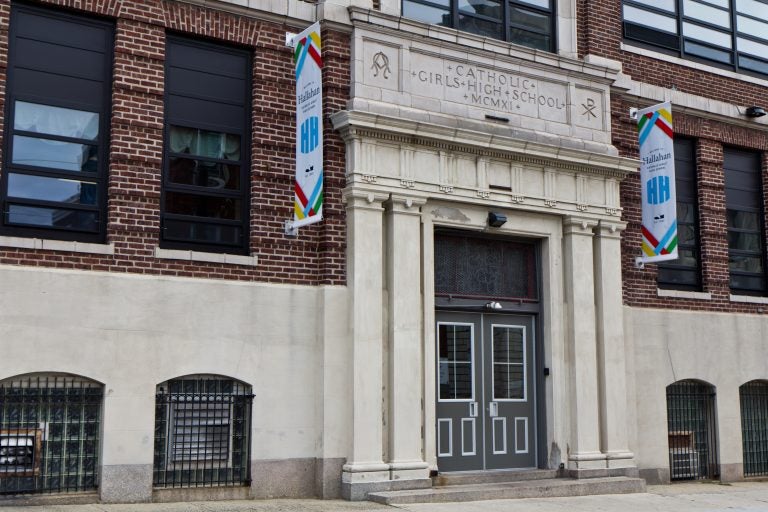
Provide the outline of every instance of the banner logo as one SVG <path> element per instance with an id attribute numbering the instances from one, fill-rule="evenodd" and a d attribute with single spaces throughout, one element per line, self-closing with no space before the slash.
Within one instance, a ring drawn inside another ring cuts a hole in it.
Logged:
<path id="1" fill-rule="evenodd" d="M 673 139 L 674 135 L 672 124 L 671 104 L 668 102 L 638 111 L 638 134 L 641 164 L 640 171 L 642 202 L 642 256 L 638 259 L 643 262 L 652 262 L 677 259 L 677 246 L 678 240 L 676 216 L 676 204 Z"/>

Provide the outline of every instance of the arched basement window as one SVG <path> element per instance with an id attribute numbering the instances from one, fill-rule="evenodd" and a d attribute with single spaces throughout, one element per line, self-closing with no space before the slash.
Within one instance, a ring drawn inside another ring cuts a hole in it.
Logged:
<path id="1" fill-rule="evenodd" d="M 671 480 L 711 479 L 719 476 L 718 455 L 716 429 L 715 388 L 707 383 L 694 380 L 682 380 L 667 386 L 668 437 Z"/>
<path id="2" fill-rule="evenodd" d="M 743 450 L 743 464 L 744 476 L 763 476 L 768 475 L 768 381 L 755 380 L 740 386 L 740 400 Z"/>

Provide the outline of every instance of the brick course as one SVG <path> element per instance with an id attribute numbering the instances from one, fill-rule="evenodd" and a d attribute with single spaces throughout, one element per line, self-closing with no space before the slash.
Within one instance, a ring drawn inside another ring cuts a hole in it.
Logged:
<path id="1" fill-rule="evenodd" d="M 113 74 L 108 182 L 107 241 L 115 246 L 114 256 L 0 247 L 0 263 L 50 267 L 312 285 L 345 283 L 345 226 L 341 192 L 345 184 L 345 145 L 326 119 L 324 127 L 325 173 L 324 221 L 301 229 L 297 239 L 285 238 L 283 222 L 293 216 L 293 196 L 295 105 L 292 51 L 284 45 L 285 31 L 296 32 L 296 28 L 173 1 L 149 0 L 49 0 L 37 4 L 55 6 L 78 13 L 112 18 L 116 23 Z M 153 257 L 160 238 L 160 200 L 163 141 L 165 35 L 168 31 L 190 37 L 198 37 L 251 49 L 253 55 L 252 98 L 252 143 L 250 185 L 250 254 L 259 256 L 257 267 L 159 259 Z M 345 108 L 349 95 L 350 58 L 348 34 L 323 29 L 324 87 L 324 116 Z M 10 2 L 0 0 L 0 108 L 4 108 Z M 0 138 L 4 126 L 0 118 Z"/>

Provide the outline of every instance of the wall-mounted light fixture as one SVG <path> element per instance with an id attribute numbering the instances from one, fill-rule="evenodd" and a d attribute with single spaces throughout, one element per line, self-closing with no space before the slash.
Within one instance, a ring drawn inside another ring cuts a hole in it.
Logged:
<path id="1" fill-rule="evenodd" d="M 485 304 L 485 308 L 491 310 L 498 310 L 503 309 L 503 307 L 500 303 L 495 301 L 492 301 Z"/>
<path id="2" fill-rule="evenodd" d="M 764 108 L 756 106 L 751 106 L 746 109 L 745 115 L 750 118 L 757 118 L 762 117 L 766 115 L 766 111 Z"/>
<path id="3" fill-rule="evenodd" d="M 500 213 L 494 212 L 489 212 L 488 217 L 488 225 L 492 227 L 496 227 L 496 228 L 500 227 L 506 223 L 507 219 L 506 215 Z"/>

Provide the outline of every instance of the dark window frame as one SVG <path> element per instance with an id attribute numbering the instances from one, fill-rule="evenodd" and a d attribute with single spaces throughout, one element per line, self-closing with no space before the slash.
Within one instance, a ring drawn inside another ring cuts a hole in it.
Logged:
<path id="1" fill-rule="evenodd" d="M 766 233 L 765 212 L 762 177 L 763 172 L 760 152 L 732 147 L 724 147 L 723 152 L 724 156 L 723 169 L 725 179 L 726 209 L 726 217 L 732 211 L 756 214 L 758 225 L 756 229 L 741 228 L 731 227 L 727 219 L 726 224 L 728 239 L 729 273 L 730 289 L 732 293 L 739 295 L 753 295 L 764 296 L 768 287 L 768 273 L 766 269 Z M 734 256 L 759 257 L 761 265 L 761 272 L 752 272 L 741 270 L 735 270 L 731 268 L 731 260 Z M 731 234 L 753 234 L 760 244 L 759 250 L 732 249 L 730 242 Z M 729 169 L 735 172 L 752 173 L 757 185 L 749 190 L 735 186 L 733 182 L 729 183 Z M 748 169 L 728 168 L 729 152 L 735 156 L 742 156 L 752 159 L 754 166 Z M 751 206 L 734 202 L 728 197 L 740 193 L 748 192 L 753 194 L 752 200 L 757 206 Z M 760 286 L 752 287 L 734 286 L 734 276 L 739 276 L 747 278 L 760 279 Z"/>
<path id="2" fill-rule="evenodd" d="M 658 265 L 657 284 L 659 288 L 692 291 L 702 291 L 702 269 L 698 203 L 698 174 L 696 140 L 675 136 L 675 178 L 677 207 L 678 239 L 678 253 L 682 250 L 693 250 L 697 261 L 695 267 L 688 265 L 681 264 L 679 259 L 661 262 Z M 693 222 L 681 222 L 680 207 L 681 203 L 687 204 L 691 207 L 693 214 Z M 683 243 L 680 235 L 681 227 L 689 226 L 693 231 L 694 243 Z M 692 179 L 687 176 L 681 178 L 680 168 L 684 162 L 689 162 L 692 168 L 690 174 Z M 688 274 L 694 278 L 688 282 L 681 282 L 681 274 Z M 687 146 L 685 158 L 681 158 L 681 150 Z M 686 183 L 691 186 L 686 190 Z"/>
<path id="3" fill-rule="evenodd" d="M 424 0 L 402 0 L 401 5 L 404 13 L 405 4 L 420 5 L 446 11 L 450 19 L 450 25 L 440 25 L 459 30 L 497 39 L 539 50 L 553 53 L 557 52 L 557 0 L 549 0 L 550 5 L 548 9 L 532 5 L 528 3 L 514 0 L 500 0 L 502 5 L 502 13 L 501 18 L 497 18 L 459 9 L 459 0 L 450 0 L 450 6 L 441 5 L 438 1 Z M 520 8 L 534 14 L 549 16 L 549 32 L 537 31 L 516 23 L 511 17 L 512 8 Z M 470 20 L 474 20 L 499 24 L 499 29 L 504 32 L 502 37 L 495 37 L 485 34 L 480 34 L 461 28 L 460 17 L 465 17 Z M 511 38 L 510 34 L 513 29 L 518 29 L 549 38 L 549 48 L 544 49 L 524 44 Z"/>
<path id="4" fill-rule="evenodd" d="M 243 104 L 244 113 L 240 130 L 222 129 L 221 125 L 205 122 L 189 123 L 173 114 L 168 104 L 172 89 L 169 85 L 169 75 L 170 59 L 166 59 L 166 78 L 164 92 L 165 115 L 164 122 L 164 145 L 162 169 L 161 204 L 160 208 L 161 220 L 160 247 L 165 248 L 219 253 L 248 254 L 250 247 L 250 214 L 251 210 L 250 175 L 252 139 L 253 130 L 251 114 L 252 96 L 252 53 L 249 49 L 192 38 L 182 34 L 166 33 L 166 49 L 174 44 L 245 57 Z M 198 161 L 236 165 L 240 166 L 239 177 L 239 191 L 235 192 L 172 182 L 170 174 L 170 160 L 175 157 L 183 157 Z M 187 128 L 240 136 L 240 160 L 227 160 L 183 153 L 171 152 L 171 127 Z M 168 193 L 188 194 L 206 198 L 228 198 L 240 201 L 239 215 L 241 220 L 230 220 L 217 218 L 169 213 L 165 210 Z M 193 222 L 202 225 L 230 226 L 241 229 L 241 239 L 238 244 L 224 244 L 199 242 L 188 239 L 176 238 L 167 235 L 167 221 Z M 205 101 L 211 99 L 198 96 L 189 96 Z"/>
<path id="5" fill-rule="evenodd" d="M 738 31 L 737 17 L 740 16 L 760 22 L 765 21 L 751 15 L 737 12 L 735 1 L 731 0 L 727 11 L 731 26 L 727 28 L 685 15 L 683 8 L 683 0 L 674 0 L 675 8 L 674 14 L 662 9 L 652 7 L 633 0 L 623 0 L 622 5 L 632 6 L 650 12 L 664 15 L 676 21 L 677 35 L 624 20 L 622 11 L 623 37 L 625 41 L 687 60 L 703 63 L 716 67 L 758 77 L 765 77 L 768 73 L 739 64 L 741 59 L 751 59 L 768 70 L 768 57 L 738 51 L 738 37 L 768 46 L 768 34 L 765 40 L 750 34 Z M 716 31 L 729 36 L 731 43 L 731 49 L 724 48 L 706 41 L 683 35 L 683 22 L 692 23 L 703 28 Z M 712 52 L 721 52 L 728 55 L 729 63 L 686 50 L 686 43 L 693 44 Z M 711 6 L 715 9 L 724 10 L 719 7 Z"/>
<path id="6" fill-rule="evenodd" d="M 4 130 L 2 170 L 0 174 L 0 231 L 1 235 L 96 243 L 106 243 L 107 217 L 111 113 L 115 26 L 111 21 L 63 11 L 53 8 L 32 6 L 14 3 L 11 7 L 8 42 L 8 55 L 6 103 L 4 113 L 6 121 Z M 74 99 L 56 99 L 22 90 L 16 91 L 16 67 L 24 69 L 24 62 L 18 62 L 15 48 L 20 14 L 67 21 L 108 31 L 104 49 L 104 73 L 100 81 L 105 85 L 98 112 L 99 118 L 99 132 L 95 141 L 70 137 L 14 129 L 17 101 L 47 106 L 94 112 L 93 105 L 86 105 Z M 45 167 L 12 163 L 13 140 L 16 135 L 46 140 L 94 145 L 98 148 L 97 170 L 94 174 L 68 171 Z M 98 197 L 96 205 L 88 205 L 9 196 L 9 174 L 55 178 L 72 179 L 83 182 L 95 182 Z M 82 212 L 96 213 L 95 232 L 75 228 L 33 225 L 8 222 L 9 205 L 47 207 Z"/>

